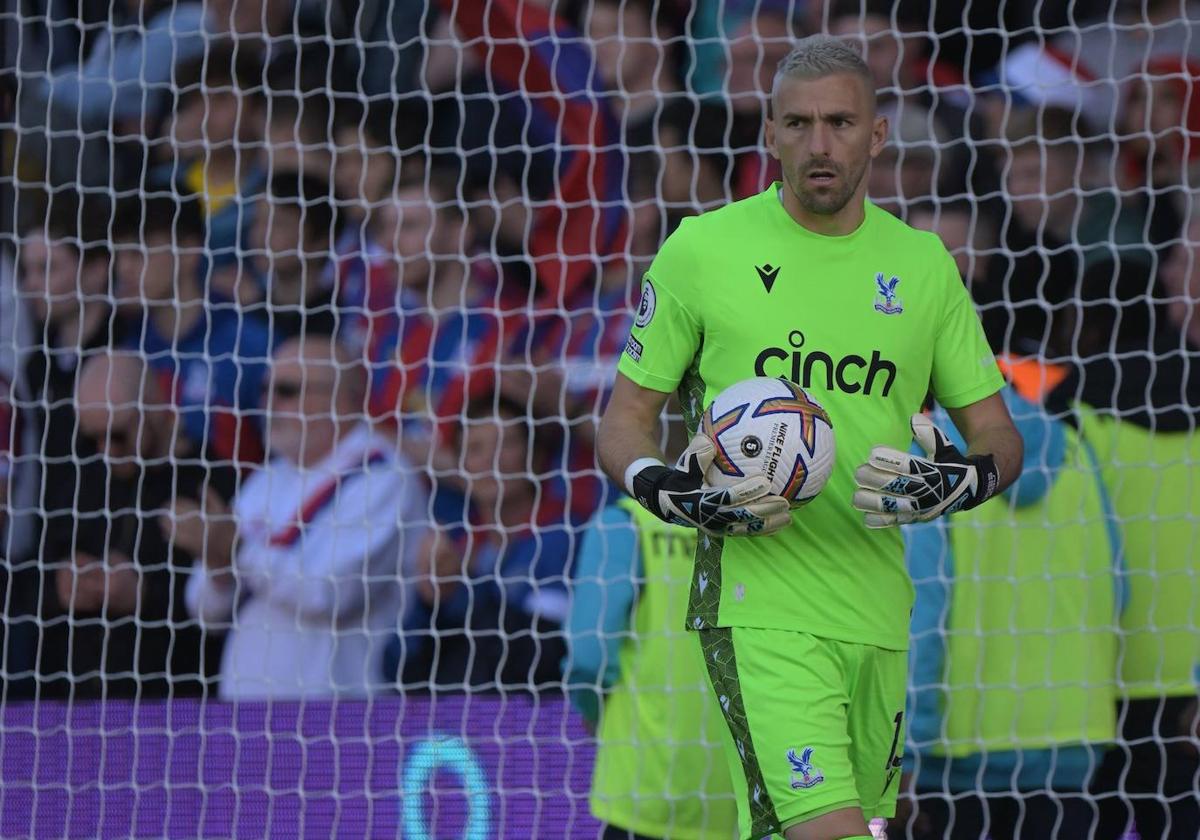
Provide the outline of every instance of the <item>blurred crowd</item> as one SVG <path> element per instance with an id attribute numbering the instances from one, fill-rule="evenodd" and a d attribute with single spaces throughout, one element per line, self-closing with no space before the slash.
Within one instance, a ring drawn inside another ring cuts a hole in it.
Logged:
<path id="1" fill-rule="evenodd" d="M 1200 174 L 1199 5 L 1171 0 L 1108 2 L 972 4 L 965 19 L 946 4 L 860 0 L 565 0 L 82 2 L 51 1 L 4 18 L 5 44 L 20 46 L 3 74 L 3 319 L 4 669 L 6 696 L 295 696 L 399 690 L 561 688 L 572 563 L 582 528 L 617 495 L 594 465 L 592 432 L 628 331 L 642 271 L 681 218 L 760 192 L 780 176 L 761 139 L 775 65 L 798 35 L 824 30 L 862 43 L 892 136 L 870 173 L 870 198 L 915 225 L 938 232 L 954 254 L 998 355 L 1040 358 L 1073 374 L 1078 396 L 1127 414 L 1189 416 L 1196 384 L 1188 361 L 1200 346 L 1199 214 L 1192 212 L 1191 187 Z"/>

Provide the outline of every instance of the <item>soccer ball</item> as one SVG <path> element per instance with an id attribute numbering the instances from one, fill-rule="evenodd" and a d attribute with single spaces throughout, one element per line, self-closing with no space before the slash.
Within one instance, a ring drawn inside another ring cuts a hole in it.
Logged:
<path id="1" fill-rule="evenodd" d="M 793 508 L 806 504 L 818 495 L 832 472 L 836 450 L 833 426 L 827 412 L 798 385 L 781 378 L 757 377 L 738 382 L 722 391 L 705 410 L 700 429 L 715 443 L 716 455 L 706 474 L 706 482 L 713 486 L 730 486 L 750 476 L 761 475 L 771 480 L 771 493 L 785 497 Z"/>

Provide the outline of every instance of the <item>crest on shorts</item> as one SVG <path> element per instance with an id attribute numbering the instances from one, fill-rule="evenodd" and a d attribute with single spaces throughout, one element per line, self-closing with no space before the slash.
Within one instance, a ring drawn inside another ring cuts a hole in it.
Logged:
<path id="1" fill-rule="evenodd" d="M 820 769 L 814 767 L 811 760 L 814 748 L 810 746 L 804 749 L 798 758 L 794 749 L 788 749 L 787 758 L 792 767 L 791 784 L 792 789 L 805 789 L 810 788 L 824 781 L 824 776 Z"/>
<path id="2" fill-rule="evenodd" d="M 889 279 L 885 279 L 885 274 L 881 272 L 875 275 L 876 293 L 874 309 L 888 315 L 899 314 L 903 312 L 903 306 L 895 291 L 901 279 L 894 275 Z"/>

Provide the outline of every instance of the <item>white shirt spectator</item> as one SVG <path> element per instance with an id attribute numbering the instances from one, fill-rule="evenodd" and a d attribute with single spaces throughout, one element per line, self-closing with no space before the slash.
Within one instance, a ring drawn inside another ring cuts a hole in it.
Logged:
<path id="1" fill-rule="evenodd" d="M 207 573 L 193 574 L 187 590 L 188 609 L 204 623 L 233 622 L 222 660 L 219 693 L 222 698 L 286 698 L 366 694 L 393 685 L 381 672 L 382 651 L 396 630 L 402 606 L 401 571 L 412 566 L 429 519 L 427 493 L 420 477 L 389 441 L 362 423 L 340 440 L 328 457 L 306 471 L 279 457 L 246 480 L 234 505 L 234 515 L 240 529 L 235 565 L 236 588 L 222 587 Z"/>

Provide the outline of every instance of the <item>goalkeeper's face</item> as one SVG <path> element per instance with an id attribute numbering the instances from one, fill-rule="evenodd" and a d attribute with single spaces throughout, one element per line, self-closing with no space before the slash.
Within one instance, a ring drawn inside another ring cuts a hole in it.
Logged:
<path id="1" fill-rule="evenodd" d="M 866 190 L 865 175 L 870 162 L 883 149 L 887 131 L 886 119 L 876 116 L 874 96 L 863 79 L 851 73 L 838 73 L 815 79 L 779 78 L 773 94 L 773 115 L 766 123 L 766 146 L 780 162 L 783 179 L 804 210 L 817 215 L 835 215 L 853 201 L 861 204 Z"/>

